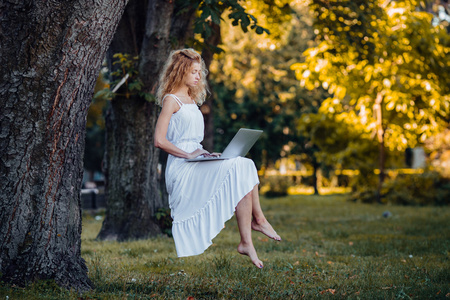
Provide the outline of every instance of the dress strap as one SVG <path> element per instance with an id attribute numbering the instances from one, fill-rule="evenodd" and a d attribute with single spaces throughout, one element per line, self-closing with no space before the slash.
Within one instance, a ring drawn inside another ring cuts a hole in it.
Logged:
<path id="1" fill-rule="evenodd" d="M 183 104 L 181 101 L 176 95 L 172 94 L 166 94 L 163 99 L 162 102 L 164 101 L 167 96 L 172 96 L 180 107 L 181 108 Z"/>

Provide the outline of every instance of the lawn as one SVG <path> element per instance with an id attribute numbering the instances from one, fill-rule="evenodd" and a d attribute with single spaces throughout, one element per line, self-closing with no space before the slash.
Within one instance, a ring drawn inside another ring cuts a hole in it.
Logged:
<path id="1" fill-rule="evenodd" d="M 262 199 L 262 205 L 268 219 L 283 238 L 283 242 L 274 242 L 258 232 L 253 233 L 255 247 L 265 266 L 261 271 L 253 266 L 247 257 L 239 255 L 235 250 L 239 240 L 238 230 L 234 218 L 228 222 L 211 247 L 203 255 L 177 259 L 173 241 L 170 237 L 160 237 L 148 240 L 119 243 L 94 241 L 101 226 L 99 217 L 86 212 L 83 225 L 82 254 L 90 271 L 89 275 L 96 286 L 96 290 L 83 295 L 83 299 L 292 299 L 309 298 L 392 299 L 450 299 L 450 207 L 409 207 L 361 204 L 346 201 L 348 195 L 308 196 L 297 195 L 283 198 Z M 10 299 L 77 299 L 77 294 L 59 289 L 49 282 L 39 282 L 24 289 L 8 286 L 0 288 L 0 300 L 8 295 Z"/>

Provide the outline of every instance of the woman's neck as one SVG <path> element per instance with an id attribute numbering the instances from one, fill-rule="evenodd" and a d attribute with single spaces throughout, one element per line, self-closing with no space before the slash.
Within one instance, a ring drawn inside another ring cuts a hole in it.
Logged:
<path id="1" fill-rule="evenodd" d="M 189 90 L 187 86 L 183 86 L 179 88 L 173 93 L 176 94 L 178 96 L 182 97 L 186 97 L 190 98 L 189 94 Z"/>

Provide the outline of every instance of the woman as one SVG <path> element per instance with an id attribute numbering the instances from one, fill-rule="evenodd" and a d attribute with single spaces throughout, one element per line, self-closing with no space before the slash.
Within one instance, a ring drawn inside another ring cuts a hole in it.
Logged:
<path id="1" fill-rule="evenodd" d="M 259 182 L 256 167 L 250 159 L 240 157 L 232 159 L 203 162 L 186 162 L 187 159 L 199 156 L 215 156 L 220 154 L 207 152 L 200 143 L 203 139 L 204 131 L 203 117 L 198 107 L 204 102 L 207 90 L 206 79 L 207 72 L 201 56 L 191 48 L 172 52 L 161 73 L 157 95 L 157 103 L 163 107 L 156 125 L 154 145 L 169 153 L 166 170 L 166 183 L 173 222 L 172 230 L 178 257 L 202 254 L 212 243 L 212 239 L 221 231 L 226 221 L 230 219 L 235 210 L 241 239 L 237 249 L 240 254 L 247 255 L 257 267 L 262 268 L 263 264 L 259 259 L 252 242 L 251 229 L 261 232 L 274 240 L 281 241 L 280 237 L 273 229 L 264 216 L 259 203 L 258 186 Z"/>

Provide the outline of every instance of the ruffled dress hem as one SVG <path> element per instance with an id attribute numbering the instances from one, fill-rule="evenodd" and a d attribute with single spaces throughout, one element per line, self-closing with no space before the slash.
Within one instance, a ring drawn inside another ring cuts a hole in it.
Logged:
<path id="1" fill-rule="evenodd" d="M 259 182 L 258 176 L 249 176 L 246 181 L 236 185 L 242 175 L 243 163 L 237 163 L 243 158 L 237 158 L 233 167 L 229 169 L 227 175 L 221 184 L 220 187 L 210 199 L 203 208 L 191 217 L 184 220 L 173 222 L 172 232 L 175 242 L 178 257 L 192 256 L 201 254 L 212 244 L 212 240 L 217 236 L 224 227 L 225 222 L 232 218 L 238 204 Z M 226 200 L 231 198 L 231 202 Z"/>

